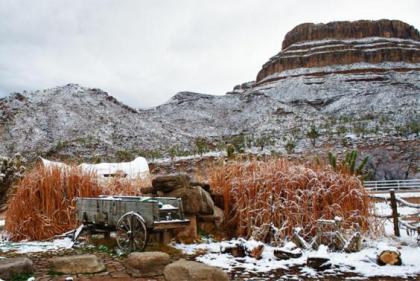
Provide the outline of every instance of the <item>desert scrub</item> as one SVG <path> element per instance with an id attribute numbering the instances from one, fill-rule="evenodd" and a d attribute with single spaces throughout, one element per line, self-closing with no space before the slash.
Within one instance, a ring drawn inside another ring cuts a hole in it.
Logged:
<path id="1" fill-rule="evenodd" d="M 337 216 L 343 218 L 343 227 L 349 229 L 359 225 L 362 232 L 369 231 L 369 214 L 371 206 L 368 195 L 357 177 L 347 174 L 336 173 L 329 165 L 297 165 L 283 159 L 272 159 L 265 161 L 252 160 L 243 162 L 233 161 L 226 164 L 214 167 L 208 173 L 213 192 L 224 195 L 225 228 L 232 230 L 231 236 L 250 237 L 255 228 L 263 227 L 264 225 L 273 226 L 277 231 L 278 238 L 283 239 L 291 235 L 295 227 L 301 227 L 306 237 L 312 237 L 316 231 L 316 220 L 321 219 L 332 219 Z"/>
<path id="2" fill-rule="evenodd" d="M 97 197 L 102 194 L 107 195 L 139 195 L 141 187 L 150 186 L 150 179 L 140 179 L 130 180 L 123 178 L 114 178 L 107 182 L 99 180 L 96 174 L 84 172 L 76 167 L 71 167 L 67 169 L 53 168 L 45 168 L 41 165 L 37 165 L 34 169 L 27 173 L 24 178 L 17 183 L 16 188 L 16 192 L 11 199 L 6 214 L 6 223 L 5 228 L 12 240 L 16 241 L 25 239 L 30 240 L 41 240 L 46 239 L 73 229 L 77 226 L 75 219 L 75 198 L 80 197 Z"/>

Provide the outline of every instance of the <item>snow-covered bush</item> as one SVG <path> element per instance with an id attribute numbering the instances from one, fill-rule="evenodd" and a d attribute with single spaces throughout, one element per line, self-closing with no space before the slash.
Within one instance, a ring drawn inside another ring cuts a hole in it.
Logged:
<path id="1" fill-rule="evenodd" d="M 26 159 L 19 154 L 15 154 L 12 158 L 0 156 L 0 205 L 3 205 L 7 200 L 7 196 L 12 186 L 16 181 L 22 177 L 25 171 L 25 167 Z"/>
<path id="2" fill-rule="evenodd" d="M 233 161 L 218 167 L 213 167 L 209 172 L 212 190 L 224 196 L 226 229 L 233 230 L 233 236 L 251 237 L 262 240 L 273 240 L 273 235 L 268 231 L 256 234 L 256 230 L 270 229 L 275 231 L 276 240 L 292 236 L 294 227 L 301 227 L 303 235 L 308 238 L 316 235 L 316 223 L 318 219 L 333 219 L 337 217 L 343 218 L 342 227 L 348 229 L 360 227 L 360 231 L 367 231 L 369 227 L 370 202 L 368 196 L 359 179 L 349 174 L 336 173 L 332 168 L 326 165 L 297 165 L 282 159 L 274 159 L 265 161 L 254 160 L 245 162 Z"/>
<path id="3" fill-rule="evenodd" d="M 5 228 L 11 239 L 15 241 L 27 239 L 28 240 L 41 240 L 46 239 L 70 230 L 76 227 L 75 214 L 75 197 L 96 197 L 102 194 L 107 195 L 139 195 L 142 185 L 150 186 L 150 179 L 144 180 L 139 178 L 134 180 L 123 178 L 115 178 L 108 182 L 100 181 L 97 175 L 91 172 L 83 172 L 80 168 L 70 166 L 66 169 L 62 169 L 58 167 L 45 168 L 40 164 L 32 170 L 26 173 L 24 177 L 17 185 L 16 192 L 11 199 L 6 214 L 6 223 Z"/>

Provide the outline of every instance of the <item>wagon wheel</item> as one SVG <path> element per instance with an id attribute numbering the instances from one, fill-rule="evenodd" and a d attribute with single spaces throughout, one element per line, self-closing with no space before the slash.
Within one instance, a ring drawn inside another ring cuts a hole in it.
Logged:
<path id="1" fill-rule="evenodd" d="M 147 230 L 144 219 L 138 214 L 134 212 L 128 212 L 122 216 L 119 220 L 117 224 L 116 230 L 117 234 L 117 242 L 119 247 L 125 252 L 141 251 L 145 248 L 147 241 Z"/>

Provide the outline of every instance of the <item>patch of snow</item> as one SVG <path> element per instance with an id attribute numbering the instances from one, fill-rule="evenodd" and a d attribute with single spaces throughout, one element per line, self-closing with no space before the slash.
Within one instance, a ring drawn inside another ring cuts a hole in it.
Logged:
<path id="1" fill-rule="evenodd" d="M 378 41 L 382 41 L 400 43 L 407 43 L 417 45 L 419 45 L 419 42 L 415 40 L 407 39 L 395 38 L 373 37 L 364 37 L 366 38 L 343 39 L 345 40 L 329 39 L 317 40 L 302 42 L 295 43 L 289 46 L 285 50 L 285 51 L 291 47 L 317 45 L 324 45 L 332 43 L 341 43 L 350 44 L 371 43 L 375 43 Z"/>
<path id="2" fill-rule="evenodd" d="M 261 83 L 271 79 L 280 78 L 284 78 L 292 76 L 304 75 L 308 75 L 314 73 L 318 73 L 323 72 L 328 73 L 333 72 L 331 73 L 348 70 L 379 69 L 387 69 L 410 68 L 420 68 L 420 63 L 390 62 L 386 62 L 374 64 L 370 63 L 363 63 L 358 63 L 343 65 L 331 65 L 322 67 L 302 68 L 297 68 L 275 73 L 266 77 L 258 83 Z M 259 88 L 258 86 L 254 90 Z"/>
<path id="3" fill-rule="evenodd" d="M 377 215 L 384 216 L 388 216 L 392 215 L 392 210 L 389 203 L 387 202 L 378 202 L 374 204 L 374 213 Z M 418 213 L 419 211 L 416 209 L 411 207 L 405 206 L 398 206 L 398 211 L 399 215 L 405 216 L 408 215 L 413 215 Z"/>
<path id="4" fill-rule="evenodd" d="M 185 156 L 178 156 L 173 158 L 173 161 L 171 158 L 167 157 L 163 158 L 159 158 L 152 161 L 152 163 L 157 163 L 155 164 L 162 163 L 169 163 L 172 161 L 176 162 L 177 161 L 185 160 L 200 159 L 203 157 L 222 157 L 227 155 L 225 151 L 211 151 L 206 153 L 205 154 L 204 152 L 202 156 L 197 154 Z"/>
<path id="5" fill-rule="evenodd" d="M 58 250 L 63 249 L 69 249 L 73 247 L 73 241 L 69 238 L 64 238 L 62 239 L 57 239 L 50 242 L 32 241 L 10 242 L 6 240 L 0 242 L 0 250 L 3 252 L 15 251 L 17 253 L 25 253 L 42 252 Z"/>
<path id="6" fill-rule="evenodd" d="M 160 206 L 160 209 L 163 210 L 169 210 L 174 209 L 176 208 L 172 205 L 168 204 L 162 204 L 164 205 Z"/>

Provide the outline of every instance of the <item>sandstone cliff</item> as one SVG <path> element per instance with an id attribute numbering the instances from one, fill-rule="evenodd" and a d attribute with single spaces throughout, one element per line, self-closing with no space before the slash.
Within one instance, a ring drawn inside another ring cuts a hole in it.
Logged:
<path id="1" fill-rule="evenodd" d="M 298 26 L 285 35 L 282 51 L 265 63 L 257 76 L 257 82 L 261 83 L 268 79 L 274 74 L 285 70 L 310 67 L 320 67 L 332 65 L 340 65 L 358 63 L 368 63 L 375 64 L 383 62 L 397 62 L 420 63 L 420 34 L 414 27 L 400 21 L 391 20 L 368 21 L 364 20 L 352 22 L 333 22 L 326 24 L 305 23 Z"/>

